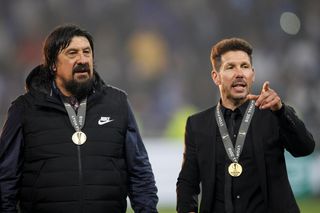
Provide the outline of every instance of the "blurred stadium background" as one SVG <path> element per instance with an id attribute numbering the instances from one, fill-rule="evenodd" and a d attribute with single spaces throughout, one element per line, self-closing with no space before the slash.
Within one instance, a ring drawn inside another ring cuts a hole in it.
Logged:
<path id="1" fill-rule="evenodd" d="M 175 182 L 180 167 L 183 148 L 183 134 L 186 117 L 192 113 L 209 107 L 218 101 L 218 93 L 210 78 L 211 67 L 209 57 L 211 46 L 224 37 L 243 37 L 254 45 L 254 66 L 257 73 L 254 92 L 259 92 L 263 81 L 269 80 L 272 88 L 278 91 L 284 102 L 293 106 L 314 135 L 317 145 L 317 151 L 309 157 L 294 160 L 288 154 L 287 163 L 291 182 L 303 212 L 320 212 L 320 156 L 319 152 L 320 124 L 320 101 L 319 97 L 320 87 L 320 30 L 319 26 L 320 14 L 320 2 L 316 0 L 301 1 L 285 0 L 258 1 L 250 0 L 228 0 L 222 1 L 198 0 L 100 0 L 0 0 L 0 121 L 3 125 L 10 102 L 24 91 L 24 80 L 31 69 L 42 61 L 41 56 L 42 43 L 46 36 L 55 26 L 65 23 L 75 23 L 85 28 L 93 34 L 95 41 L 95 62 L 97 70 L 106 82 L 127 91 L 149 153 L 158 184 L 160 201 L 160 212 L 174 212 L 175 198 Z"/>

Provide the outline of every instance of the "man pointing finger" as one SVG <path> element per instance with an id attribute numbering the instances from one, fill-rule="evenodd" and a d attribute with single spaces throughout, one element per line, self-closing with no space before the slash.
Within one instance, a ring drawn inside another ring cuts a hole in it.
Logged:
<path id="1" fill-rule="evenodd" d="M 265 81 L 262 87 L 262 89 L 260 95 L 254 95 L 250 94 L 246 97 L 250 100 L 254 100 L 256 101 L 255 106 L 259 107 L 261 109 L 271 109 L 272 111 L 276 111 L 281 109 L 282 105 L 281 99 L 278 95 L 274 90 L 269 88 L 269 81 Z"/>
<path id="2" fill-rule="evenodd" d="M 212 47 L 211 60 L 213 67 L 211 76 L 220 93 L 220 99 L 217 105 L 189 117 L 186 124 L 184 156 L 182 166 L 177 183 L 177 212 L 182 213 L 193 212 L 214 213 L 297 213 L 299 210 L 290 186 L 286 170 L 284 149 L 296 157 L 308 155 L 314 151 L 315 141 L 301 120 L 297 117 L 293 108 L 283 103 L 279 96 L 269 85 L 268 80 L 264 83 L 260 94 L 256 95 L 251 94 L 251 88 L 255 78 L 255 71 L 252 64 L 252 47 L 247 41 L 237 38 L 223 39 Z M 201 190 L 201 203 L 198 205 L 198 196 Z"/>

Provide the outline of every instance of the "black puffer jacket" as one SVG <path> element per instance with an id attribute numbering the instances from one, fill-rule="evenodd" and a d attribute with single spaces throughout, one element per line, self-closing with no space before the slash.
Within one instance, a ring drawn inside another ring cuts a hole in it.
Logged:
<path id="1" fill-rule="evenodd" d="M 23 112 L 24 157 L 21 182 L 22 186 L 20 193 L 20 208 L 23 213 L 52 213 L 88 212 L 92 213 L 113 212 L 125 212 L 126 207 L 127 183 L 126 163 L 124 155 L 124 144 L 128 118 L 128 108 L 126 98 L 126 94 L 119 90 L 105 85 L 96 72 L 94 74 L 95 81 L 94 90 L 88 98 L 86 120 L 82 131 L 86 133 L 88 139 L 85 144 L 78 146 L 72 142 L 71 137 L 75 130 L 70 123 L 68 115 L 58 96 L 51 90 L 51 75 L 40 66 L 31 72 L 27 79 L 27 93 L 16 100 L 17 104 L 23 106 Z M 99 125 L 98 120 L 103 117 L 108 117 L 114 120 L 106 125 Z"/>

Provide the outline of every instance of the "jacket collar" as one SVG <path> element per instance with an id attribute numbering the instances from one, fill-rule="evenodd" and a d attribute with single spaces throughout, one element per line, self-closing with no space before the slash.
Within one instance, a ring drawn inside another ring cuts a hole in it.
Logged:
<path id="1" fill-rule="evenodd" d="M 32 92 L 36 91 L 39 92 L 49 95 L 52 93 L 52 81 L 54 80 L 50 70 L 49 70 L 45 67 L 42 65 L 38 65 L 29 73 L 26 79 L 26 90 Z M 93 76 L 94 80 L 93 87 L 94 85 L 94 90 L 98 91 L 103 89 L 106 85 L 97 72 L 94 70 Z"/>
<path id="2" fill-rule="evenodd" d="M 32 96 L 36 97 L 35 104 L 39 106 L 53 108 L 65 112 L 65 109 L 63 105 L 60 97 L 58 93 L 56 92 L 52 82 L 53 82 L 53 77 L 49 70 L 42 65 L 39 65 L 33 69 L 29 74 L 26 79 L 26 88 L 27 92 L 31 93 Z M 94 103 L 104 92 L 106 86 L 104 82 L 96 71 L 94 71 L 94 88 L 91 95 L 88 98 L 88 103 L 89 103 L 87 107 L 90 108 Z"/>

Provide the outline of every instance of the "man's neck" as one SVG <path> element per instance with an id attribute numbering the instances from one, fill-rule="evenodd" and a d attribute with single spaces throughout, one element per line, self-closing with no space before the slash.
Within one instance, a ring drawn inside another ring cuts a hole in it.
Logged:
<path id="1" fill-rule="evenodd" d="M 237 108 L 239 107 L 247 101 L 247 98 L 242 99 L 234 100 L 225 99 L 221 98 L 221 103 L 225 108 L 230 109 L 233 111 Z"/>

